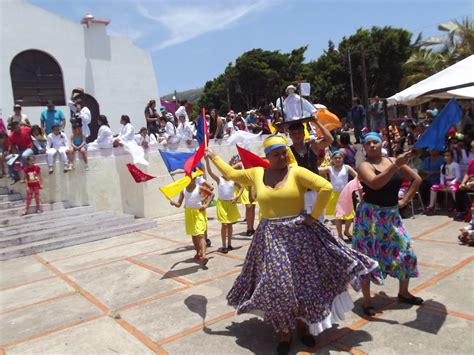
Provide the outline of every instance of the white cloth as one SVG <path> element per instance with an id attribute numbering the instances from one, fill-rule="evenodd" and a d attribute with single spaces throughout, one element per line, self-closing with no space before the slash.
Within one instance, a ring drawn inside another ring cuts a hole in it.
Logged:
<path id="1" fill-rule="evenodd" d="M 184 202 L 185 208 L 198 208 L 198 209 L 202 207 L 201 201 L 201 197 L 199 185 L 198 186 L 197 183 L 195 188 L 192 192 L 188 192 L 186 188 L 184 190 Z"/>
<path id="2" fill-rule="evenodd" d="M 233 200 L 234 196 L 234 187 L 235 183 L 234 182 L 229 180 L 225 180 L 225 179 L 221 177 L 219 178 L 218 189 L 218 196 L 220 200 L 227 201 Z"/>
<path id="3" fill-rule="evenodd" d="M 335 166 L 330 166 L 330 181 L 333 187 L 333 191 L 336 192 L 341 192 L 347 184 L 349 179 L 349 175 L 347 166 L 343 165 L 340 171 L 335 171 L 337 170 L 333 167 Z"/>
<path id="4" fill-rule="evenodd" d="M 65 149 L 67 150 L 69 146 L 69 142 L 67 136 L 62 132 L 61 131 L 59 135 L 55 135 L 54 133 L 50 133 L 47 137 L 47 149 L 52 149 L 59 150 L 59 148 L 63 147 L 67 148 Z"/>
<path id="5" fill-rule="evenodd" d="M 311 117 L 317 110 L 311 103 L 305 99 L 294 93 L 288 96 L 283 102 L 283 110 L 285 114 L 285 120 L 287 121 L 296 120 L 302 118 Z M 279 104 L 277 101 L 277 105 Z"/>
<path id="6" fill-rule="evenodd" d="M 203 176 L 200 176 L 196 177 L 196 185 L 200 186 L 204 183 L 206 183 L 206 181 Z"/>
<path id="7" fill-rule="evenodd" d="M 63 146 L 56 149 L 57 148 L 49 148 L 46 150 L 48 167 L 49 166 L 53 166 L 54 160 L 55 155 L 58 154 L 62 162 L 65 163 L 67 162 L 67 156 L 66 151 L 67 153 L 68 148 Z"/>
<path id="8" fill-rule="evenodd" d="M 90 130 L 88 125 L 91 123 L 91 113 L 88 107 L 82 107 L 80 111 L 79 112 L 79 117 L 81 118 L 82 124 L 82 133 L 83 131 L 84 136 L 89 137 L 90 135 Z M 72 112 L 77 113 L 77 108 L 74 103 L 74 102 L 70 100 L 66 103 Z"/>
<path id="9" fill-rule="evenodd" d="M 106 125 L 101 125 L 98 131 L 98 135 L 95 141 L 88 144 L 88 149 L 101 149 L 112 148 L 113 146 L 113 134 L 110 128 Z"/>
<path id="10" fill-rule="evenodd" d="M 124 141 L 133 141 L 134 143 L 135 132 L 135 128 L 129 123 L 122 125 L 122 127 L 120 133 L 118 137 L 119 140 L 123 145 Z"/>
<path id="11" fill-rule="evenodd" d="M 180 116 L 184 115 L 186 119 L 186 122 L 190 121 L 189 120 L 188 114 L 187 114 L 185 106 L 181 106 L 175 111 L 175 115 L 178 120 Z"/>
<path id="12" fill-rule="evenodd" d="M 177 130 L 177 138 L 178 136 L 179 140 L 184 141 L 192 140 L 193 138 L 194 133 L 190 123 L 186 122 L 179 124 Z"/>

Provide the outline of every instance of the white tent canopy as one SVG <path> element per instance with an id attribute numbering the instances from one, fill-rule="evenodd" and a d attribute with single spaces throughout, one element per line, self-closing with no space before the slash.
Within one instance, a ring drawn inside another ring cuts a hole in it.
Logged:
<path id="1" fill-rule="evenodd" d="M 416 105 L 430 100 L 434 98 L 447 99 L 454 97 L 459 98 L 470 98 L 474 99 L 474 54 L 463 60 L 427 78 L 392 96 L 387 99 L 389 105 L 401 104 L 410 105 Z"/>

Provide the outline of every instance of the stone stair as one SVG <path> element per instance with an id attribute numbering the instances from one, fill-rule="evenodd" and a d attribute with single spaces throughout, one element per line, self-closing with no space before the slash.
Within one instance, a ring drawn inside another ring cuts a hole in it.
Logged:
<path id="1" fill-rule="evenodd" d="M 66 202 L 47 204 L 42 205 L 43 213 L 35 214 L 34 199 L 27 216 L 20 216 L 25 204 L 20 194 L 10 192 L 8 188 L 4 186 L 0 189 L 0 260 L 5 260 L 46 251 L 108 238 L 142 230 L 150 229 L 156 227 L 156 222 L 152 220 L 138 219 L 131 215 L 120 215 L 112 211 L 97 211 L 91 206 L 72 207 Z"/>

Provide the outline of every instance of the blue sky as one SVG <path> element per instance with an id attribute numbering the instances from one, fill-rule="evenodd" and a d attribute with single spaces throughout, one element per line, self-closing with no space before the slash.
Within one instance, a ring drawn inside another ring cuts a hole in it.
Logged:
<path id="1" fill-rule="evenodd" d="M 225 66 L 247 50 L 258 48 L 287 52 L 304 45 L 310 45 L 306 55 L 307 61 L 317 58 L 327 46 L 328 39 L 338 43 L 345 36 L 352 35 L 359 27 L 388 26 L 405 28 L 415 34 L 423 32 L 424 37 L 438 35 L 437 24 L 468 15 L 473 17 L 474 5 L 473 0 L 396 0 L 380 1 L 366 0 L 361 1 L 339 0 L 138 0 L 27 0 L 31 3 L 76 22 L 86 13 L 91 13 L 97 18 L 111 19 L 108 29 L 110 35 L 124 35 L 130 37 L 136 45 L 150 51 L 155 68 L 160 94 L 200 87 L 224 71 Z"/>

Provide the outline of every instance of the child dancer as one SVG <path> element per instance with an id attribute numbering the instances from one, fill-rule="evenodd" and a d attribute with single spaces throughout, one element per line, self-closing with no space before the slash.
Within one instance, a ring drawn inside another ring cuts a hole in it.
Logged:
<path id="1" fill-rule="evenodd" d="M 233 231 L 233 226 L 238 220 L 240 216 L 236 203 L 242 193 L 242 189 L 240 189 L 240 194 L 234 197 L 234 186 L 242 187 L 240 185 L 226 179 L 222 176 L 220 177 L 214 174 L 210 165 L 208 157 L 206 160 L 206 166 L 210 176 L 215 180 L 218 185 L 218 198 L 216 207 L 218 220 L 222 223 L 221 230 L 222 245 L 221 252 L 226 254 L 233 249 L 231 242 Z"/>
<path id="2" fill-rule="evenodd" d="M 349 175 L 356 178 L 357 172 L 352 167 L 343 163 L 343 153 L 338 150 L 332 154 L 331 165 L 327 167 L 323 167 L 319 169 L 320 173 L 324 173 L 329 175 L 333 190 L 331 197 L 326 207 L 326 215 L 336 215 L 335 208 L 341 192 L 347 184 L 349 180 Z M 344 231 L 344 235 L 350 240 L 352 240 L 352 236 L 350 232 L 350 227 L 354 217 L 354 211 L 345 216 L 336 219 L 336 227 L 339 238 L 343 239 L 342 228 L 342 222 L 344 221 L 345 226 Z"/>
<path id="3" fill-rule="evenodd" d="M 73 169 L 74 156 L 76 151 L 82 156 L 84 163 L 84 167 L 86 171 L 89 171 L 87 152 L 87 147 L 86 138 L 83 133 L 81 125 L 75 125 L 73 128 L 73 134 L 71 137 L 71 146 L 68 152 L 69 166 L 70 169 Z"/>
<path id="4" fill-rule="evenodd" d="M 206 246 L 205 233 L 207 229 L 207 222 L 206 209 L 214 197 L 212 191 L 208 196 L 206 201 L 203 205 L 201 198 L 201 189 L 196 182 L 196 178 L 194 178 L 186 188 L 181 192 L 177 203 L 176 201 L 170 200 L 170 204 L 178 208 L 181 207 L 184 199 L 185 209 L 185 221 L 186 233 L 192 236 L 193 243 L 196 253 L 194 259 L 204 266 L 208 263 L 208 259 L 206 256 Z"/>
<path id="5" fill-rule="evenodd" d="M 430 205 L 426 209 L 426 214 L 431 215 L 435 213 L 435 209 L 437 194 L 438 190 L 446 190 L 451 191 L 453 195 L 453 199 L 455 199 L 455 192 L 458 190 L 461 179 L 460 167 L 458 163 L 454 162 L 453 152 L 448 150 L 444 154 L 444 163 L 440 169 L 440 185 L 434 185 L 431 187 L 430 198 Z"/>
<path id="6" fill-rule="evenodd" d="M 25 209 L 22 214 L 23 215 L 27 214 L 30 206 L 33 195 L 34 195 L 36 207 L 36 212 L 41 213 L 42 211 L 40 201 L 40 189 L 42 188 L 40 170 L 39 166 L 35 165 L 35 157 L 36 156 L 32 155 L 27 158 L 27 166 L 23 170 L 25 174 L 27 195 L 26 196 Z"/>
<path id="7" fill-rule="evenodd" d="M 243 190 L 240 194 L 239 202 L 245 206 L 246 210 L 245 214 L 245 218 L 247 225 L 247 229 L 246 236 L 252 236 L 255 232 L 254 228 L 256 203 L 255 201 L 254 192 L 252 191 L 252 187 L 243 186 Z M 239 155 L 232 157 L 229 163 L 234 169 L 243 169 L 243 164 L 239 160 Z"/>

